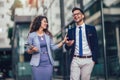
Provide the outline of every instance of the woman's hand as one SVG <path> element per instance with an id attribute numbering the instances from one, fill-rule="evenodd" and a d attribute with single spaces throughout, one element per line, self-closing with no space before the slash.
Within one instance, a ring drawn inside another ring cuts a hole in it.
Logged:
<path id="1" fill-rule="evenodd" d="M 67 39 L 67 34 L 66 34 L 62 42 L 63 44 L 66 43 L 66 42 L 68 38 Z"/>
<path id="2" fill-rule="evenodd" d="M 27 52 L 30 54 L 32 54 L 34 52 L 38 52 L 38 48 L 33 46 L 31 46 Z"/>
<path id="3" fill-rule="evenodd" d="M 63 40 L 64 41 L 61 41 L 58 45 L 58 47 L 62 47 L 66 42 L 67 40 L 67 36 L 66 34 Z"/>
<path id="4" fill-rule="evenodd" d="M 38 52 L 38 48 L 37 47 L 33 47 L 31 50 L 34 52 Z"/>

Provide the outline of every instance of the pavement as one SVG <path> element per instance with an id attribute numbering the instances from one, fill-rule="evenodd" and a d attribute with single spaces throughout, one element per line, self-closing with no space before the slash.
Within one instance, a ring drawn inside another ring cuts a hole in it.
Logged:
<path id="1" fill-rule="evenodd" d="M 95 78 L 91 78 L 91 80 L 105 80 L 105 78 L 97 78 L 93 77 Z M 1 80 L 16 80 L 12 78 L 7 78 L 5 79 L 0 79 Z M 60 78 L 54 78 L 51 80 L 64 80 L 62 78 L 58 79 Z M 120 78 L 114 79 L 116 78 L 109 78 L 109 80 L 120 80 Z M 68 79 L 67 78 L 67 80 L 68 80 Z"/>

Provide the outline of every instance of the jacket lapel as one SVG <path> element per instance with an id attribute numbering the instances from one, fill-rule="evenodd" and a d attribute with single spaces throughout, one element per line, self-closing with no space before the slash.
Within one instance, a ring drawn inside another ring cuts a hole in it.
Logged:
<path id="1" fill-rule="evenodd" d="M 90 31 L 89 27 L 86 26 L 88 25 L 85 25 L 86 35 L 88 41 L 88 36 L 89 38 Z"/>
<path id="2" fill-rule="evenodd" d="M 74 27 L 72 33 L 73 38 L 76 42 L 75 38 L 76 40 L 76 34 L 75 36 L 76 31 L 76 27 Z"/>
<path id="3" fill-rule="evenodd" d="M 49 39 L 49 38 L 47 34 L 45 34 L 45 37 L 47 45 L 48 47 L 49 41 L 48 43 Z"/>

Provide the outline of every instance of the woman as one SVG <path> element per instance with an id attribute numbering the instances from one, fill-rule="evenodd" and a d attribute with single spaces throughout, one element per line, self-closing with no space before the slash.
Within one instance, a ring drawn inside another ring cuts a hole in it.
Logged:
<path id="1" fill-rule="evenodd" d="M 30 64 L 32 67 L 33 76 L 34 80 L 51 80 L 52 78 L 53 64 L 53 60 L 52 56 L 51 51 L 59 48 L 63 45 L 66 40 L 66 36 L 63 41 L 62 41 L 58 44 L 57 45 L 53 44 L 52 38 L 52 34 L 48 31 L 48 22 L 47 17 L 43 16 L 37 16 L 34 20 L 30 27 L 30 32 L 28 36 L 27 44 L 29 44 L 29 45 L 26 50 L 28 54 L 32 54 L 32 55 L 31 59 Z"/>

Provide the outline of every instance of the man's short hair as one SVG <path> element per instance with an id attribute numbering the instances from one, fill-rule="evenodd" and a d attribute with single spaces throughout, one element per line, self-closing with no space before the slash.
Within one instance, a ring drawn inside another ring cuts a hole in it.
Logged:
<path id="1" fill-rule="evenodd" d="M 74 7 L 72 10 L 72 14 L 75 10 L 79 10 L 84 16 L 84 11 L 81 9 L 77 7 Z"/>

